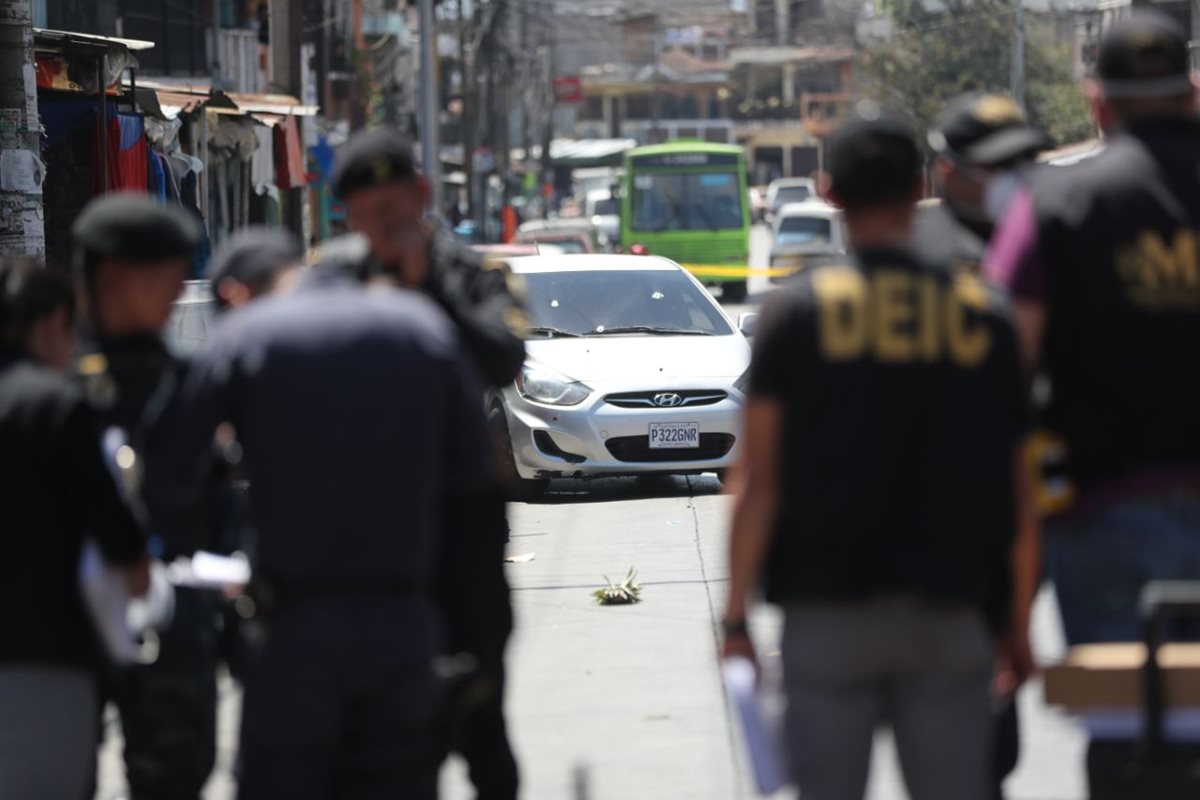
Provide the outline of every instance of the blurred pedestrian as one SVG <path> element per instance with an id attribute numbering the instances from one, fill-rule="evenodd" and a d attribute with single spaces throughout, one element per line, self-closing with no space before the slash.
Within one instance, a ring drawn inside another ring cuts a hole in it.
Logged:
<path id="1" fill-rule="evenodd" d="M 784 606 L 783 668 L 788 702 L 787 735 L 793 777 L 803 796 L 821 800 L 859 800 L 864 795 L 875 728 L 890 723 L 910 795 L 917 800 L 980 800 L 991 795 L 992 681 L 998 649 L 1021 679 L 1031 668 L 1026 632 L 1032 595 L 1006 592 L 997 583 L 1011 580 L 1010 562 L 1026 576 L 1037 571 L 1029 546 L 1037 544 L 1027 513 L 1017 548 L 1018 492 L 1028 493 L 1019 447 L 1024 423 L 1022 381 L 1015 337 L 1001 299 L 976 277 L 920 260 L 909 248 L 922 179 L 922 158 L 910 126 L 867 102 L 835 136 L 830 152 L 831 199 L 843 209 L 852 253 L 850 265 L 816 268 L 770 300 L 756 333 L 731 541 L 731 585 L 724 622 L 726 656 L 755 657 L 746 626 L 746 599 L 764 575 L 767 599 Z M 996 608 L 993 599 L 1002 592 L 1012 598 L 1012 608 Z"/>
<path id="2" fill-rule="evenodd" d="M 1186 32 L 1162 13 L 1139 10 L 1113 26 L 1100 41 L 1095 77 L 1085 85 L 1097 122 L 1106 135 L 1103 151 L 1076 164 L 1044 171 L 1031 192 L 1018 196 L 990 251 L 986 271 L 1014 293 L 1016 318 L 1028 368 L 1043 367 L 1052 384 L 1044 423 L 1066 447 L 1066 474 L 1073 487 L 1074 503 L 1047 525 L 1047 568 L 1055 587 L 1068 643 L 1140 641 L 1139 595 L 1146 582 L 1156 579 L 1200 579 L 1200 340 L 1200 272 L 1197 267 L 1197 227 L 1200 223 L 1200 131 Z"/>
<path id="3" fill-rule="evenodd" d="M 158 420 L 169 405 L 186 366 L 170 353 L 162 336 L 183 285 L 200 232 L 193 218 L 142 195 L 117 193 L 91 201 L 72 226 L 78 276 L 85 305 L 85 335 L 77 368 L 78 378 L 94 410 L 101 432 L 119 431 L 133 451 L 143 477 L 145 453 Z M 158 651 L 155 663 L 132 665 L 114 673 L 108 687 L 120 711 L 127 779 L 132 799 L 198 798 L 213 767 L 216 753 L 216 598 L 212 593 L 180 588 L 175 593 L 173 622 L 158 634 Z M 150 553 L 166 561 L 191 553 L 204 543 L 183 541 L 151 520 Z M 144 511 L 156 505 L 138 486 L 132 488 Z"/>
<path id="4" fill-rule="evenodd" d="M 1038 153 L 1050 146 L 1047 136 L 1028 124 L 1024 111 L 1010 98 L 1003 95 L 972 93 L 953 100 L 940 116 L 928 137 L 931 148 L 937 154 L 935 164 L 942 196 L 941 203 L 920 210 L 915 225 L 915 248 L 927 260 L 978 274 L 996 222 L 1001 218 L 1018 190 L 1026 183 Z M 1015 695 L 1005 690 L 998 699 L 995 770 L 997 800 L 1004 797 L 1003 782 L 1019 761 L 1019 725 Z M 1002 607 L 1008 607 L 1007 584 L 994 600 Z M 1006 685 L 1002 690 L 1016 689 Z"/>
<path id="5" fill-rule="evenodd" d="M 78 388 L 67 377 L 75 302 L 70 285 L 31 261 L 0 262 L 0 505 L 3 509 L 7 573 L 0 585 L 0 608 L 4 608 L 4 633 L 0 643 L 0 796 L 33 800 L 83 797 L 92 780 L 100 707 L 97 679 L 101 656 L 84 610 L 77 577 L 84 537 L 92 537 L 109 563 L 123 566 L 129 591 L 144 594 L 150 578 L 143 534 L 105 466 L 93 414 Z"/>
<path id="6" fill-rule="evenodd" d="M 1024 112 L 1011 98 L 1001 95 L 973 93 L 956 99 L 943 111 L 929 135 L 929 143 L 936 155 L 935 166 L 943 202 L 921 210 L 916 223 L 916 246 L 925 258 L 978 272 L 995 226 L 1020 188 L 1025 182 L 1038 154 L 1049 146 L 1048 138 L 1027 122 Z"/>
<path id="7" fill-rule="evenodd" d="M 526 327 L 526 319 L 511 291 L 506 268 L 486 269 L 479 254 L 458 243 L 450 232 L 437 230 L 423 221 L 429 198 L 429 186 L 416 170 L 410 144 L 395 128 L 379 127 L 356 135 L 345 145 L 338 158 L 333 181 L 334 194 L 346 204 L 349 229 L 368 238 L 371 258 L 361 263 L 344 265 L 365 279 L 373 269 L 395 278 L 402 286 L 419 289 L 434 299 L 454 321 L 477 368 L 487 384 L 498 388 L 514 381 L 524 361 L 524 343 L 519 333 Z"/>
<path id="8" fill-rule="evenodd" d="M 209 278 L 218 311 L 223 313 L 243 308 L 255 300 L 291 288 L 300 277 L 305 254 L 300 238 L 283 227 L 251 226 L 237 232 L 217 250 L 209 267 Z M 209 540 L 219 554 L 242 553 L 253 559 L 256 539 L 250 522 L 248 488 L 242 461 L 242 446 L 232 424 L 218 426 L 214 444 L 211 496 L 214 506 L 212 515 L 189 515 L 173 521 L 171 527 L 177 531 L 186 527 L 193 529 L 185 535 L 194 541 Z M 218 628 L 218 653 L 234 680 L 243 682 L 246 674 L 247 644 L 245 640 L 245 623 L 233 604 L 226 603 L 220 609 L 221 623 Z M 170 450 L 175 444 L 164 436 L 158 446 Z M 147 456 L 157 460 L 156 452 Z M 202 526 L 212 527 L 207 533 Z"/>
<path id="9" fill-rule="evenodd" d="M 524 342 L 519 333 L 528 323 L 510 288 L 507 268 L 486 267 L 478 254 L 457 243 L 452 235 L 423 224 L 422 216 L 428 201 L 428 187 L 416 172 L 409 143 L 394 129 L 378 128 L 359 135 L 346 145 L 335 172 L 334 193 L 346 203 L 351 228 L 365 235 L 370 252 L 367 258 L 357 257 L 355 243 L 335 243 L 334 269 L 368 279 L 378 269 L 404 286 L 421 290 L 443 308 L 455 325 L 472 366 L 489 386 L 498 388 L 513 382 L 525 360 Z M 492 571 L 491 559 L 502 561 L 507 535 L 504 477 L 495 469 L 490 493 L 480 496 L 472 508 L 464 508 L 454 521 L 465 529 L 449 535 L 480 542 L 473 550 L 460 554 L 474 561 L 459 571 L 460 584 L 445 600 L 460 615 L 475 607 L 486 611 L 470 620 L 489 644 L 477 655 L 475 675 L 460 686 L 452 705 L 456 722 L 451 746 L 465 757 L 480 800 L 512 800 L 518 792 L 518 768 L 509 742 L 503 707 L 505 684 L 504 652 L 512 629 L 512 614 L 504 574 Z M 496 518 L 503 524 L 499 543 L 476 539 L 479 532 L 490 531 Z M 468 650 L 476 645 L 450 637 L 445 646 L 449 653 Z M 487 580 L 467 580 L 470 574 L 492 577 Z M 502 434 L 493 428 L 493 440 Z"/>
<path id="10" fill-rule="evenodd" d="M 286 229 L 266 226 L 251 226 L 238 231 L 215 253 L 209 268 L 209 278 L 217 307 L 222 310 L 240 308 L 256 298 L 290 287 L 297 278 L 305 257 L 304 247 L 297 236 Z"/>
<path id="11" fill-rule="evenodd" d="M 368 287 L 335 272 L 312 271 L 293 291 L 253 303 L 222 324 L 185 383 L 182 402 L 171 416 L 171 447 L 163 470 L 181 513 L 187 513 L 203 475 L 196 470 L 219 422 L 230 421 L 242 437 L 257 544 L 253 598 L 256 604 L 254 650 L 245 686 L 239 786 L 243 798 L 435 797 L 443 749 L 442 686 L 433 667 L 447 640 L 486 665 L 494 645 L 485 626 L 495 613 L 486 605 L 509 600 L 476 592 L 472 585 L 503 586 L 503 509 L 490 503 L 490 464 L 480 398 L 482 392 L 458 346 L 453 327 L 433 303 L 413 292 L 385 286 Z M 479 506 L 493 510 L 491 519 L 479 516 Z"/>

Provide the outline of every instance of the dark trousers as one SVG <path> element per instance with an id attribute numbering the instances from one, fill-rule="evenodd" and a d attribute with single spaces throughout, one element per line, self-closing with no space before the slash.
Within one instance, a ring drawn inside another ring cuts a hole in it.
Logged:
<path id="1" fill-rule="evenodd" d="M 214 766 L 216 753 L 217 659 L 215 617 L 218 601 L 214 593 L 180 589 L 176 593 L 175 617 L 170 628 L 159 635 L 160 654 L 153 664 L 125 669 L 113 688 L 113 697 L 120 711 L 127 779 L 133 800 L 198 800 Z"/>
<path id="2" fill-rule="evenodd" d="M 436 652 L 435 617 L 416 600 L 339 599 L 314 601 L 281 611 L 251 636 L 252 654 L 246 675 L 241 750 L 240 797 L 246 800 L 262 798 L 372 800 L 435 800 L 438 774 L 444 750 L 438 726 L 443 696 L 431 663 Z"/>
<path id="3" fill-rule="evenodd" d="M 504 680 L 501 675 L 498 690 L 489 694 L 488 698 L 465 715 L 456 748 L 468 765 L 470 779 L 476 791 L 477 800 L 516 800 L 518 792 L 518 767 L 509 742 L 503 708 Z"/>
<path id="4" fill-rule="evenodd" d="M 1015 696 L 1006 699 L 1004 706 L 998 711 L 996 718 L 996 730 L 994 743 L 995 751 L 995 800 L 1004 800 L 1005 796 L 1003 786 L 1006 779 L 1015 769 L 1019 761 L 1019 721 Z"/>

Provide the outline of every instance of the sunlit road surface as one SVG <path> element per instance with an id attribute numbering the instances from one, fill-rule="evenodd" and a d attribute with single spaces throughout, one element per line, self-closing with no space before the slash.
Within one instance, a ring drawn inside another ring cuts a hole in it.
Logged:
<path id="1" fill-rule="evenodd" d="M 523 800 L 734 800 L 755 797 L 736 725 L 722 695 L 716 652 L 717 630 L 727 579 L 725 547 L 729 502 L 711 475 L 698 478 L 616 479 L 556 483 L 542 503 L 512 505 L 510 555 L 522 560 L 509 566 L 518 629 L 509 654 L 510 675 L 509 710 L 513 740 L 523 771 Z M 1034 682 L 1021 695 L 1023 754 L 1021 766 L 1007 785 L 1009 800 L 1082 800 L 1087 796 L 1082 771 L 1083 741 L 1075 724 L 1041 704 L 1041 683 Z M 223 683 L 220 761 L 205 796 L 211 800 L 230 800 L 235 788 L 231 777 L 238 709 L 237 693 L 226 679 Z M 887 736 L 879 737 L 868 800 L 902 800 L 907 797 Z M 643 602 L 636 606 L 598 607 L 591 596 L 605 575 L 618 580 L 633 566 L 643 587 Z M 1051 597 L 1044 593 L 1035 613 L 1035 648 L 1040 661 L 1047 664 L 1062 653 L 1061 637 Z M 766 609 L 751 621 L 769 674 L 778 674 L 778 616 Z M 103 757 L 99 798 L 121 797 L 118 735 L 114 724 Z M 443 796 L 449 800 L 472 799 L 461 764 L 452 761 L 444 773 Z M 753 264 L 766 265 L 766 230 L 757 229 L 753 241 Z M 751 281 L 751 300 L 757 303 L 768 286 L 763 277 Z M 733 316 L 754 306 L 730 308 Z"/>

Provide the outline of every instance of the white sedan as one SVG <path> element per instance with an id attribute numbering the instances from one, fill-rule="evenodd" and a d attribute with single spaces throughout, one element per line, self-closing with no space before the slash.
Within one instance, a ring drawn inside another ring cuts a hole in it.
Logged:
<path id="1" fill-rule="evenodd" d="M 516 383 L 489 397 L 489 418 L 502 445 L 511 474 L 525 497 L 541 492 L 552 478 L 614 475 L 723 473 L 736 460 L 750 348 L 746 338 L 697 280 L 675 263 L 658 257 L 599 255 L 517 257 L 508 261 L 524 287 L 531 327 L 527 343 L 527 361 Z"/>

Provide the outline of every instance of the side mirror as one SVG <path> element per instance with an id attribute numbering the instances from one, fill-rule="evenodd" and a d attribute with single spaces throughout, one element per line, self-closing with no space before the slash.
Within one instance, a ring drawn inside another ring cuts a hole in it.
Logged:
<path id="1" fill-rule="evenodd" d="M 748 338 L 753 337 L 757 322 L 760 314 L 751 312 L 740 314 L 738 320 L 738 327 L 742 334 Z"/>

